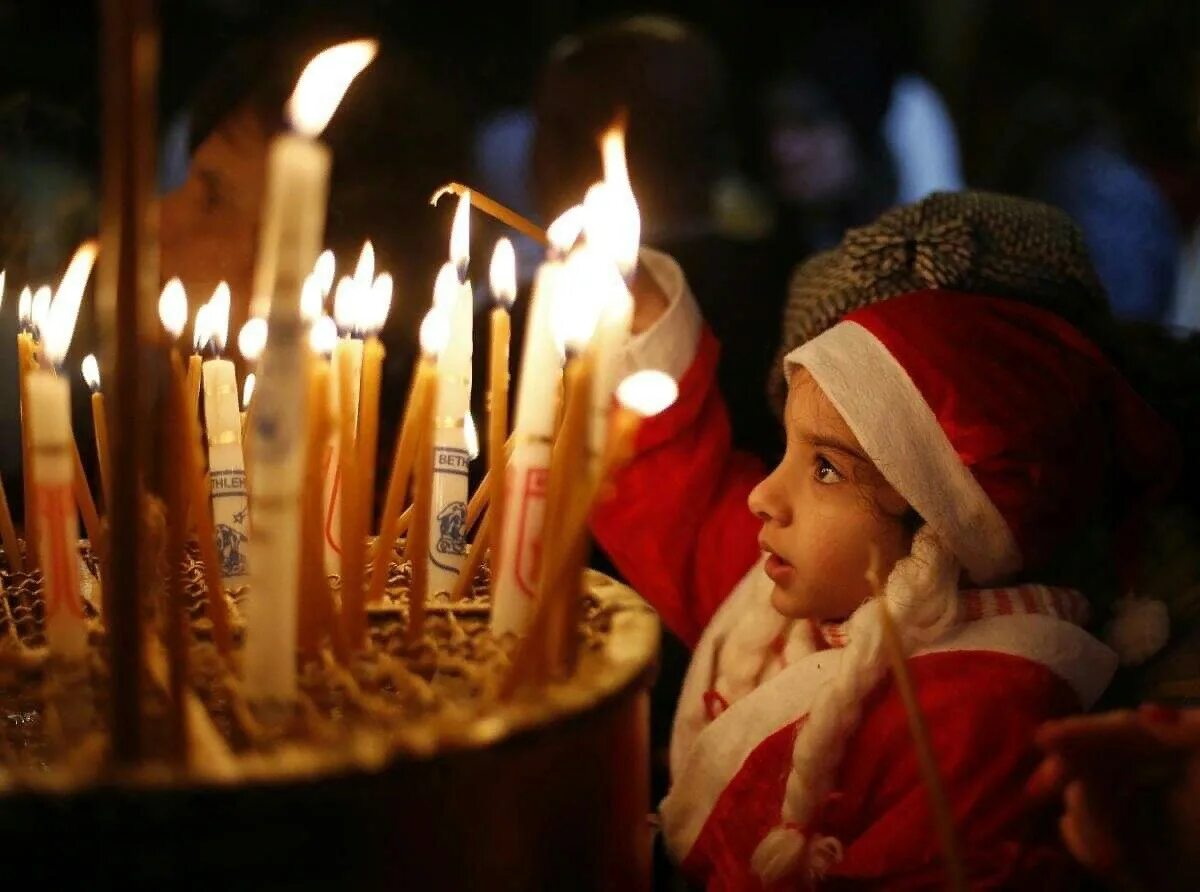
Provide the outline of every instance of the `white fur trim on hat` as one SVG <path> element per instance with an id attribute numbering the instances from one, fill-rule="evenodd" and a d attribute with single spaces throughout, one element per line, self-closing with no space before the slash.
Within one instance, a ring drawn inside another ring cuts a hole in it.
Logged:
<path id="1" fill-rule="evenodd" d="M 1006 521 L 958 455 L 938 421 L 907 372 L 876 337 L 859 324 L 844 321 L 786 355 L 785 369 L 799 365 L 807 369 L 849 426 L 878 470 L 948 545 L 976 583 L 987 584 L 1001 579 L 1022 567 L 1020 550 Z"/>
<path id="2" fill-rule="evenodd" d="M 1134 666 L 1142 664 L 1159 652 L 1167 644 L 1170 634 L 1170 620 L 1166 604 L 1159 600 L 1129 595 L 1120 599 L 1114 605 L 1114 616 L 1106 629 L 1106 641 L 1117 653 L 1122 666 Z"/>

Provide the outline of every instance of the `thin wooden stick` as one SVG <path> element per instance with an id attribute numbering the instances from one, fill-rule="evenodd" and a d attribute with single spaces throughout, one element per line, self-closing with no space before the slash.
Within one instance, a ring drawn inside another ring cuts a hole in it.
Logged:
<path id="1" fill-rule="evenodd" d="M 92 549 L 98 554 L 104 553 L 103 533 L 96 504 L 88 482 L 76 441 L 72 439 L 74 466 L 73 485 L 75 498 Z"/>
<path id="2" fill-rule="evenodd" d="M 0 541 L 2 541 L 10 569 L 19 572 L 24 571 L 24 565 L 5 489 L 0 479 Z"/>
<path id="3" fill-rule="evenodd" d="M 967 886 L 959 841 L 952 813 L 934 753 L 926 722 L 920 708 L 911 674 L 908 667 L 901 638 L 892 618 L 880 581 L 878 548 L 872 547 L 870 567 L 866 576 L 875 591 L 879 603 L 884 645 L 892 672 L 905 709 L 921 773 L 930 798 L 935 828 L 946 866 L 947 887 L 955 892 L 966 892 Z"/>
<path id="4" fill-rule="evenodd" d="M 443 185 L 431 195 L 431 204 L 436 206 L 442 197 L 449 193 L 458 196 L 468 192 L 471 205 L 488 215 L 543 245 L 549 244 L 546 232 L 531 221 L 471 187 L 455 182 L 451 182 Z"/>
<path id="5" fill-rule="evenodd" d="M 460 572 L 454 589 L 451 594 L 451 602 L 462 601 L 471 590 L 475 576 L 482 565 L 484 557 L 491 544 L 491 532 L 493 513 L 489 511 L 484 517 L 477 533 L 471 545 L 464 565 Z"/>

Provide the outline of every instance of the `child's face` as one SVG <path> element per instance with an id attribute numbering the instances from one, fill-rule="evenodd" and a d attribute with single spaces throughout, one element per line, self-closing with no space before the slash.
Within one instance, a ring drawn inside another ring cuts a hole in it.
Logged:
<path id="1" fill-rule="evenodd" d="M 771 598 L 774 608 L 788 617 L 827 620 L 844 619 L 872 593 L 865 576 L 870 563 L 872 545 L 879 549 L 882 579 L 897 561 L 909 553 L 912 534 L 904 520 L 909 507 L 872 464 L 852 432 L 807 371 L 800 369 L 792 375 L 785 414 L 786 452 L 779 465 L 749 496 L 749 508 L 764 522 L 758 541 L 768 556 L 766 571 L 776 585 Z"/>

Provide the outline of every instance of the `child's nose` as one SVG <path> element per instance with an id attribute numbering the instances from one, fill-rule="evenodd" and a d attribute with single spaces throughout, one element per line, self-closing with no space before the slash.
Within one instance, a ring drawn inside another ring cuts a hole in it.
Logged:
<path id="1" fill-rule="evenodd" d="M 778 477 L 778 468 L 776 471 L 769 475 L 752 490 L 748 498 L 748 507 L 756 517 L 765 523 L 771 521 L 785 526 L 790 520 L 788 502 Z"/>

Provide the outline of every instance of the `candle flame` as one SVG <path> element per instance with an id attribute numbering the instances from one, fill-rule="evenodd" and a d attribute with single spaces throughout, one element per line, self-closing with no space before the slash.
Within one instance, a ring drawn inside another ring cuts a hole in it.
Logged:
<path id="1" fill-rule="evenodd" d="M 326 249 L 317 257 L 311 277 L 318 288 L 322 297 L 328 295 L 332 289 L 336 268 L 336 261 L 332 250 Z"/>
<path id="2" fill-rule="evenodd" d="M 503 236 L 497 240 L 490 265 L 490 288 L 495 301 L 506 309 L 510 309 L 516 297 L 516 265 L 515 252 L 511 241 Z"/>
<path id="3" fill-rule="evenodd" d="M 206 343 L 211 342 L 218 353 L 223 353 L 227 344 L 231 303 L 231 294 L 229 286 L 225 281 L 221 281 L 216 287 L 208 303 L 209 310 L 206 315 L 206 319 L 209 329 Z"/>
<path id="4" fill-rule="evenodd" d="M 606 270 L 611 277 L 611 267 L 590 245 L 585 245 L 572 252 L 564 264 L 562 287 L 556 291 L 551 310 L 551 330 L 564 353 L 582 350 L 592 338 L 606 303 L 605 281 L 612 282 L 605 275 Z"/>
<path id="5" fill-rule="evenodd" d="M 2 270 L 0 273 L 0 307 L 2 307 L 5 288 L 6 286 L 6 270 Z"/>
<path id="6" fill-rule="evenodd" d="M 182 283 L 179 278 L 172 278 L 163 287 L 158 303 L 158 313 L 160 321 L 172 340 L 178 339 L 186 326 L 188 309 L 186 292 Z"/>
<path id="7" fill-rule="evenodd" d="M 244 379 L 242 395 L 242 407 L 243 411 L 247 410 L 253 395 L 256 384 L 256 375 L 253 373 L 248 373 Z"/>
<path id="8" fill-rule="evenodd" d="M 311 324 L 324 313 L 324 294 L 321 281 L 318 277 L 318 273 L 314 272 L 305 278 L 301 291 L 300 302 L 300 313 L 302 320 Z"/>
<path id="9" fill-rule="evenodd" d="M 363 315 L 361 327 L 365 334 L 374 335 L 383 329 L 390 309 L 394 288 L 393 278 L 387 271 L 378 275 L 371 286 Z"/>
<path id="10" fill-rule="evenodd" d="M 478 458 L 480 450 L 480 446 L 477 429 L 472 414 L 468 411 L 464 416 L 464 438 L 469 460 L 473 461 Z"/>
<path id="11" fill-rule="evenodd" d="M 343 276 L 338 282 L 334 295 L 333 306 L 333 317 L 339 330 L 343 332 L 356 330 L 359 319 L 358 305 L 360 300 L 355 282 L 350 276 Z"/>
<path id="12" fill-rule="evenodd" d="M 426 356 L 436 357 L 444 350 L 449 340 L 451 332 L 450 318 L 445 309 L 435 304 L 426 314 L 421 324 L 419 337 L 422 351 Z"/>
<path id="13" fill-rule="evenodd" d="M 72 340 L 83 295 L 98 253 L 97 242 L 89 240 L 80 245 L 71 260 L 61 280 L 42 329 L 43 350 L 48 361 L 53 365 L 60 365 L 65 357 Z"/>
<path id="14" fill-rule="evenodd" d="M 354 271 L 353 280 L 356 287 L 364 292 L 369 289 L 374 278 L 375 272 L 375 251 L 371 240 L 365 240 Z"/>
<path id="15" fill-rule="evenodd" d="M 613 258 L 627 279 L 636 267 L 641 225 L 639 209 L 631 186 L 626 159 L 625 137 L 626 133 L 626 115 L 623 110 L 601 137 L 600 145 L 605 184 L 610 196 L 612 218 L 605 224 L 613 228 L 608 237 L 611 241 Z"/>
<path id="16" fill-rule="evenodd" d="M 210 312 L 210 307 L 206 304 L 201 304 L 197 309 L 193 323 L 193 351 L 199 353 L 209 338 L 210 325 L 208 318 Z"/>
<path id="17" fill-rule="evenodd" d="M 458 273 L 460 281 L 465 281 L 469 264 L 470 254 L 470 190 L 465 190 L 460 194 L 453 221 L 450 238 L 450 260 L 454 265 Z"/>
<path id="18" fill-rule="evenodd" d="M 29 286 L 24 286 L 19 294 L 18 305 L 18 321 L 22 328 L 29 326 L 32 320 L 32 292 Z"/>
<path id="19" fill-rule="evenodd" d="M 335 45 L 314 56 L 305 67 L 287 104 L 287 114 L 293 128 L 305 136 L 316 138 L 324 131 L 353 80 L 374 58 L 378 49 L 377 40 L 361 39 Z"/>
<path id="20" fill-rule="evenodd" d="M 660 413 L 673 405 L 678 396 L 678 385 L 674 378 L 663 371 L 648 369 L 631 374 L 622 380 L 616 389 L 616 397 L 622 405 L 643 417 L 651 417 Z"/>
<path id="21" fill-rule="evenodd" d="M 97 360 L 94 354 L 88 354 L 83 359 L 81 363 L 81 371 L 83 379 L 91 392 L 95 393 L 100 390 L 101 381 L 99 368 Z"/>
<path id="22" fill-rule="evenodd" d="M 34 330 L 39 336 L 44 330 L 52 300 L 52 291 L 49 285 L 42 285 L 33 293 L 31 315 L 31 323 Z"/>
<path id="23" fill-rule="evenodd" d="M 433 300 L 433 305 L 444 310 L 448 313 L 452 310 L 458 298 L 459 280 L 453 264 L 445 262 L 440 269 L 435 280 Z"/>
<path id="24" fill-rule="evenodd" d="M 322 315 L 314 322 L 310 331 L 310 346 L 314 353 L 327 357 L 332 353 L 336 344 L 338 335 L 337 326 L 333 319 L 327 315 Z"/>
<path id="25" fill-rule="evenodd" d="M 584 209 L 583 205 L 576 205 L 565 211 L 551 223 L 547 230 L 547 238 L 552 250 L 564 256 L 568 253 L 578 240 L 583 231 L 585 219 Z"/>
<path id="26" fill-rule="evenodd" d="M 640 225 L 637 206 L 630 192 L 627 197 L 616 190 L 611 183 L 606 181 L 592 185 L 586 194 L 584 204 L 585 230 L 588 243 L 594 246 L 615 264 L 623 276 L 629 277 L 636 268 L 640 234 Z"/>
<path id="27" fill-rule="evenodd" d="M 267 320 L 257 317 L 248 320 L 242 327 L 238 335 L 237 343 L 240 354 L 248 362 L 258 362 L 266 346 L 268 335 L 268 325 Z"/>

